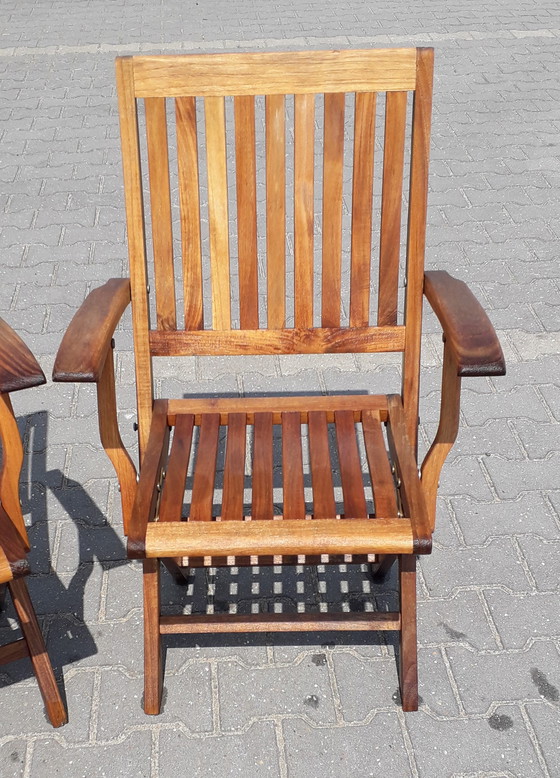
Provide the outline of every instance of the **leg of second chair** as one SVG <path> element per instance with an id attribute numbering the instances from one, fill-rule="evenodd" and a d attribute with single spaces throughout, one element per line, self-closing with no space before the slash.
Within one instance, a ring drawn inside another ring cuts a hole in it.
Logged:
<path id="1" fill-rule="evenodd" d="M 25 581 L 21 578 L 12 581 L 8 584 L 23 635 L 28 647 L 29 654 L 50 722 L 55 728 L 67 723 L 67 712 L 58 687 L 44 641 L 27 588 Z"/>
<path id="2" fill-rule="evenodd" d="M 160 563 L 158 559 L 144 559 L 143 566 L 144 612 L 144 707 L 145 713 L 155 715 L 160 713 L 163 682 L 163 672 L 160 627 Z"/>
<path id="3" fill-rule="evenodd" d="M 417 655 L 417 624 L 416 601 L 416 555 L 399 555 L 399 562 L 400 604 L 401 620 L 400 643 L 400 686 L 403 711 L 414 711 L 418 709 L 418 678 Z"/>

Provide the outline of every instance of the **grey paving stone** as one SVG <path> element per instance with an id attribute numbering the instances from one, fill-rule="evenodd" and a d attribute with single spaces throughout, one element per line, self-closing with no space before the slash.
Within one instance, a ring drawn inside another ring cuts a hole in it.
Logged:
<path id="1" fill-rule="evenodd" d="M 542 494 L 535 492 L 525 492 L 517 500 L 489 503 L 478 502 L 467 497 L 451 498 L 451 502 L 465 542 L 469 545 L 484 544 L 489 538 L 499 536 L 522 535 L 530 533 L 546 538 L 555 539 L 558 535 L 558 524 Z"/>
<path id="2" fill-rule="evenodd" d="M 178 761 L 189 765 L 189 771 L 201 778 L 212 778 L 226 767 L 230 776 L 245 776 L 249 778 L 257 778 L 273 776 L 280 778 L 281 774 L 279 766 L 275 732 L 273 722 L 256 722 L 244 733 L 217 737 L 189 738 L 183 731 L 163 730 L 159 740 L 159 767 L 162 775 L 171 775 L 176 769 Z"/>
<path id="3" fill-rule="evenodd" d="M 308 656 L 301 662 L 290 667 L 273 667 L 245 668 L 236 662 L 220 663 L 218 671 L 218 680 L 221 703 L 220 708 L 220 722 L 223 730 L 240 730 L 255 717 L 286 715 L 299 715 L 321 724 L 334 723 L 335 719 L 334 705 L 327 666 L 315 664 Z"/>
<path id="4" fill-rule="evenodd" d="M 515 428 L 524 447 L 530 459 L 545 459 L 550 454 L 560 449 L 560 424 L 556 423 L 551 423 L 535 424 L 523 419 L 515 421 Z"/>
<path id="5" fill-rule="evenodd" d="M 420 596 L 418 604 L 419 643 L 425 646 L 446 645 L 458 643 L 467 644 L 476 649 L 493 649 L 497 648 L 495 637 L 486 617 L 483 606 L 477 592 L 467 590 L 458 592 L 446 599 L 440 599 L 433 597 L 424 600 Z M 489 596 L 494 591 L 487 591 Z"/>
<path id="6" fill-rule="evenodd" d="M 560 712 L 557 708 L 553 708 L 549 705 L 545 703 L 526 705 L 526 711 L 528 716 L 534 729 L 548 769 L 551 777 L 560 771 L 560 740 L 557 735 L 560 729 Z"/>
<path id="7" fill-rule="evenodd" d="M 496 708 L 495 717 L 452 719 L 435 723 L 431 717 L 422 711 L 406 718 L 406 724 L 412 743 L 419 775 L 423 778 L 431 778 L 436 775 L 464 775 L 489 774 L 514 776 L 518 778 L 540 778 L 543 774 L 520 712 L 518 706 L 505 706 Z M 436 743 L 433 736 L 434 726 L 438 728 L 438 738 Z"/>
<path id="8" fill-rule="evenodd" d="M 379 712 L 368 724 L 360 726 L 345 726 L 315 728 L 307 722 L 297 719 L 283 721 L 283 729 L 288 769 L 288 775 L 324 776 L 324 778 L 338 778 L 343 775 L 377 776 L 388 775 L 410 775 L 410 765 L 405 744 L 396 713 Z"/>
<path id="9" fill-rule="evenodd" d="M 493 620 L 497 628 L 505 648 L 524 648 L 529 639 L 558 636 L 560 629 L 557 616 L 558 610 L 558 595 L 554 593 L 535 594 L 529 597 L 525 596 L 516 596 L 499 589 L 485 591 L 484 596 L 488 603 Z"/>
<path id="10" fill-rule="evenodd" d="M 467 712 L 485 714 L 493 702 L 511 702 L 547 699 L 548 702 L 557 704 L 559 699 L 558 682 L 560 678 L 560 657 L 553 641 L 538 641 L 525 651 L 498 652 L 486 654 L 473 652 L 461 646 L 453 646 L 446 649 L 462 702 Z M 511 678 L 515 678 L 515 685 L 511 683 Z"/>
<path id="11" fill-rule="evenodd" d="M 470 457 L 458 459 L 446 465 L 442 471 L 439 492 L 439 496 L 467 495 L 476 500 L 489 501 L 493 499 L 492 491 L 484 475 L 480 465 L 476 459 Z M 489 461 L 486 457 L 485 463 Z"/>
<path id="12" fill-rule="evenodd" d="M 143 693 L 143 678 L 130 678 L 121 670 L 105 669 L 101 670 L 97 733 L 97 739 L 104 741 L 117 739 L 132 729 L 140 727 L 145 728 L 148 722 L 157 721 L 158 725 L 180 723 L 190 732 L 196 733 L 209 732 L 213 730 L 211 681 L 209 664 L 199 663 L 192 665 L 179 675 L 168 675 L 165 681 L 164 702 L 162 712 L 155 720 L 144 713 L 142 705 Z"/>
<path id="13" fill-rule="evenodd" d="M 461 400 L 462 411 L 469 426 L 478 426 L 485 423 L 489 420 L 501 418 L 526 418 L 536 421 L 546 422 L 548 418 L 545 408 L 532 387 L 517 387 L 508 392 L 504 391 L 498 391 L 494 394 L 485 394 L 482 398 L 479 393 L 469 387 L 463 390 Z"/>
<path id="14" fill-rule="evenodd" d="M 531 573 L 535 580 L 538 589 L 542 591 L 554 591 L 560 587 L 560 543 L 558 539 L 554 541 L 546 541 L 534 536 L 519 539 L 519 544 L 528 563 Z"/>
<path id="15" fill-rule="evenodd" d="M 53 739 L 40 740 L 36 743 L 33 754 L 32 769 L 36 774 L 48 774 L 52 776 L 66 776 L 70 773 L 77 778 L 111 778 L 117 774 L 150 777 L 151 733 L 145 731 L 133 733 L 120 742 L 104 744 L 85 743 L 73 748 L 69 748 Z"/>
<path id="16" fill-rule="evenodd" d="M 522 461 L 505 461 L 495 457 L 489 457 L 485 459 L 485 465 L 489 472 L 499 497 L 508 500 L 515 499 L 524 492 L 551 489 L 557 488 L 557 477 L 559 462 L 559 452 L 554 452 L 546 459 Z"/>
<path id="17" fill-rule="evenodd" d="M 485 547 L 442 548 L 430 556 L 429 562 L 422 565 L 422 571 L 430 593 L 440 597 L 452 593 L 455 588 L 462 587 L 502 585 L 514 591 L 520 592 L 529 590 L 529 585 L 518 557 L 509 538 L 498 538 L 491 541 Z"/>
<path id="18" fill-rule="evenodd" d="M 22 739 L 10 739 L 0 746 L 0 766 L 1 774 L 7 778 L 20 778 L 24 773 L 25 763 L 28 744 L 28 740 Z"/>
<path id="19" fill-rule="evenodd" d="M 60 539 L 60 548 L 56 562 L 56 571 L 61 572 L 73 572 L 81 565 L 85 563 L 91 563 L 95 560 L 99 562 L 113 562 L 121 559 L 125 564 L 126 556 L 126 549 L 121 538 L 110 525 L 92 527 L 80 522 L 66 523 L 62 525 Z"/>

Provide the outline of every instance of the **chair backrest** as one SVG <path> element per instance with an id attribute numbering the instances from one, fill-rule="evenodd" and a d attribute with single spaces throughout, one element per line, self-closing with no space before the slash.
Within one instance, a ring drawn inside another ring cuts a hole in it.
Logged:
<path id="1" fill-rule="evenodd" d="M 410 437 L 416 439 L 428 161 L 434 53 L 430 48 L 130 57 L 116 59 L 132 295 L 141 450 L 146 446 L 153 399 L 152 356 L 403 351 L 403 397 Z M 384 129 L 376 134 L 375 125 L 384 109 Z M 378 280 L 371 282 L 374 261 L 378 264 Z M 148 297 L 153 284 L 155 301 Z"/>

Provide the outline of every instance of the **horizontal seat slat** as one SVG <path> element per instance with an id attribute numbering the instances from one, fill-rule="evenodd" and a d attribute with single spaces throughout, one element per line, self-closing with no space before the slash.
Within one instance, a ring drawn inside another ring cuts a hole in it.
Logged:
<path id="1" fill-rule="evenodd" d="M 400 614 L 396 612 L 367 612 L 353 614 L 343 613 L 325 613 L 309 614 L 305 613 L 289 614 L 252 614 L 240 615 L 234 614 L 162 616 L 160 620 L 160 634 L 236 632 L 331 631 L 329 630 L 361 631 L 400 630 Z"/>
<path id="2" fill-rule="evenodd" d="M 184 556 L 223 556 L 375 553 L 392 554 L 413 554 L 413 535 L 410 521 L 406 519 L 381 518 L 377 519 L 274 520 L 265 522 L 255 521 L 233 522 L 198 522 L 150 523 L 147 528 L 145 554 L 149 558 Z"/>

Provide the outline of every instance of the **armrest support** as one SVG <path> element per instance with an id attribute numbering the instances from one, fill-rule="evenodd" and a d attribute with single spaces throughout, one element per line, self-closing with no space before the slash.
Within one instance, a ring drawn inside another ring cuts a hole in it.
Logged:
<path id="1" fill-rule="evenodd" d="M 58 351 L 53 370 L 53 380 L 63 382 L 99 382 L 115 329 L 123 313 L 130 301 L 130 283 L 128 279 L 110 279 L 107 283 L 91 292 L 73 318 L 64 336 Z"/>
<path id="2" fill-rule="evenodd" d="M 43 372 L 31 352 L 22 340 L 4 320 L 0 318 L 0 393 L 7 393 L 44 384 L 46 380 Z"/>
<path id="3" fill-rule="evenodd" d="M 485 312 L 465 283 L 454 278 L 444 271 L 427 271 L 424 277 L 424 292 L 442 327 L 446 343 L 455 362 L 458 376 L 499 376 L 505 374 L 505 362 L 502 350 L 493 326 Z"/>

